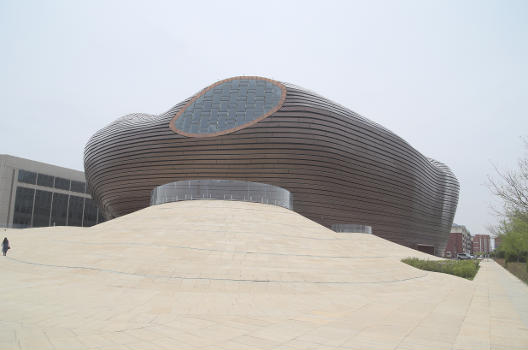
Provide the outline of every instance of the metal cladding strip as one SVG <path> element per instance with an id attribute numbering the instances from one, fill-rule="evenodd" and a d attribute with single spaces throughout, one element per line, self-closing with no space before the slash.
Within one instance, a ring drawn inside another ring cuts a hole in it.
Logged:
<path id="1" fill-rule="evenodd" d="M 448 167 L 424 156 L 391 131 L 317 94 L 293 85 L 255 77 L 236 77 L 216 83 L 160 115 L 134 114 L 122 117 L 94 134 L 85 146 L 85 173 L 93 196 L 104 209 L 108 218 L 117 217 L 149 206 L 150 194 L 153 188 L 170 182 L 194 179 L 226 179 L 265 183 L 284 188 L 291 192 L 295 211 L 327 227 L 337 224 L 357 224 L 371 226 L 373 234 L 413 248 L 418 244 L 433 245 L 438 253 L 444 251 L 458 201 L 459 183 Z M 179 116 L 187 118 L 176 123 Z M 233 111 L 224 113 L 224 107 Z M 258 86 L 251 79 L 260 81 Z"/>

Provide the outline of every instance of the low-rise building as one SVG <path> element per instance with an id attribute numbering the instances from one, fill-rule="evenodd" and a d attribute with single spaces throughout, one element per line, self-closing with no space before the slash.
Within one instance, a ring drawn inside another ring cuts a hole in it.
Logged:
<path id="1" fill-rule="evenodd" d="M 494 250 L 496 250 L 500 247 L 501 243 L 501 236 L 498 236 L 494 238 Z"/>
<path id="2" fill-rule="evenodd" d="M 451 230 L 450 234 L 446 248 L 444 252 L 444 257 L 449 258 L 456 258 L 457 254 L 464 253 L 471 253 L 472 247 L 472 242 L 471 235 L 468 229 L 463 225 L 453 224 Z"/>
<path id="3" fill-rule="evenodd" d="M 473 254 L 478 254 L 480 253 L 486 255 L 484 256 L 488 256 L 491 250 L 490 241 L 490 236 L 488 235 L 482 234 L 478 234 L 473 237 Z"/>

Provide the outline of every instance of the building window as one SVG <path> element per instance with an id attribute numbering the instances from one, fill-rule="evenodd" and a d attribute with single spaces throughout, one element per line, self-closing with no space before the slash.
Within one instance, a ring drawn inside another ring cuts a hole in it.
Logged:
<path id="1" fill-rule="evenodd" d="M 72 180 L 71 183 L 71 191 L 73 192 L 84 193 L 85 191 L 85 183 L 83 182 L 76 181 Z"/>
<path id="2" fill-rule="evenodd" d="M 42 227 L 49 226 L 50 216 L 51 212 L 51 208 L 52 192 L 47 191 L 37 190 L 35 196 L 35 203 L 33 217 L 33 227 Z"/>
<path id="3" fill-rule="evenodd" d="M 33 189 L 22 187 L 17 187 L 15 200 L 15 204 L 13 222 L 14 227 L 30 227 L 33 207 L 33 202 L 34 198 L 35 190 Z"/>
<path id="4" fill-rule="evenodd" d="M 18 172 L 18 182 L 26 183 L 31 184 L 35 184 L 36 182 L 37 174 L 34 172 L 32 172 L 20 169 Z"/>
<path id="5" fill-rule="evenodd" d="M 68 226 L 82 226 L 84 198 L 75 196 L 70 196 L 69 202 L 68 217 Z"/>
<path id="6" fill-rule="evenodd" d="M 97 207 L 95 201 L 91 199 L 85 198 L 84 214 L 83 225 L 85 227 L 89 227 L 95 225 L 97 222 Z"/>
<path id="7" fill-rule="evenodd" d="M 49 175 L 41 174 L 39 172 L 37 179 L 37 185 L 41 186 L 52 187 L 53 187 L 54 177 Z"/>
<path id="8" fill-rule="evenodd" d="M 62 226 L 66 225 L 67 212 L 68 204 L 68 195 L 57 193 L 53 193 L 53 199 L 51 221 L 51 226 Z"/>
<path id="9" fill-rule="evenodd" d="M 69 190 L 70 188 L 70 180 L 58 177 L 56 177 L 55 180 L 55 188 L 66 190 Z"/>

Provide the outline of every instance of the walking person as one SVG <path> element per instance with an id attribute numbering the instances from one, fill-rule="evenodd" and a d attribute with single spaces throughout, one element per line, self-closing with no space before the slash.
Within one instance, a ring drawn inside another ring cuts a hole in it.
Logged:
<path id="1" fill-rule="evenodd" d="M 7 238 L 8 237 L 5 237 L 2 243 L 2 248 L 3 256 L 6 256 L 7 252 L 10 248 L 9 242 Z"/>

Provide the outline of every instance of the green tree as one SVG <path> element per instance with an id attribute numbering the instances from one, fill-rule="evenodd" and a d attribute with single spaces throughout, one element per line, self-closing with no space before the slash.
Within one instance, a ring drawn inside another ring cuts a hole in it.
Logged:
<path id="1" fill-rule="evenodd" d="M 489 186 L 491 191 L 503 201 L 503 210 L 499 212 L 501 217 L 499 224 L 493 227 L 491 231 L 501 239 L 501 244 L 497 252 L 499 256 L 504 255 L 506 261 L 522 261 L 527 260 L 528 254 L 528 156 L 518 160 L 518 168 L 510 171 L 502 172 L 497 169 L 498 178 L 489 177 Z M 525 148 L 528 152 L 528 139 L 524 139 Z"/>
<path id="2" fill-rule="evenodd" d="M 528 222 L 523 215 L 511 213 L 504 219 L 503 219 L 497 228 L 496 232 L 498 233 L 501 240 L 501 244 L 498 252 L 503 254 L 507 262 L 526 260 L 528 253 Z"/>
<path id="3" fill-rule="evenodd" d="M 511 228 L 504 237 L 506 245 L 506 254 L 510 253 L 509 261 L 513 261 L 516 257 L 518 263 L 521 259 L 525 261 L 528 250 L 528 222 L 519 217 L 513 217 L 511 220 Z"/>

